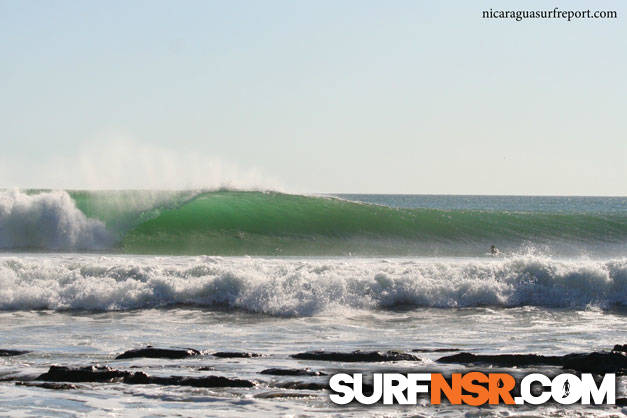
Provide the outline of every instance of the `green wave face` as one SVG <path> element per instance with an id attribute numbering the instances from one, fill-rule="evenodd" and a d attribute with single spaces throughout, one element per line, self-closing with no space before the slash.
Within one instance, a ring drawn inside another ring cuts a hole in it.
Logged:
<path id="1" fill-rule="evenodd" d="M 109 230 L 121 238 L 125 232 L 147 220 L 158 217 L 165 210 L 176 208 L 193 198 L 198 193 L 193 191 L 137 191 L 130 190 L 126 191 L 70 191 L 69 193 L 78 208 L 89 218 L 94 218 L 103 221 Z"/>
<path id="2" fill-rule="evenodd" d="M 401 209 L 358 203 L 332 198 L 299 196 L 277 193 L 220 191 L 200 194 L 192 198 L 187 194 L 171 194 L 162 199 L 161 206 L 145 210 L 125 211 L 123 216 L 111 209 L 98 214 L 93 209 L 91 214 L 125 231 L 120 233 L 119 250 L 132 253 L 246 255 L 483 255 L 492 243 L 503 249 L 514 250 L 524 245 L 559 247 L 565 251 L 588 251 L 592 248 L 618 248 L 622 251 L 627 241 L 627 215 L 526 213 L 422 209 Z M 89 210 L 80 195 L 74 195 L 78 206 L 89 215 Z"/>

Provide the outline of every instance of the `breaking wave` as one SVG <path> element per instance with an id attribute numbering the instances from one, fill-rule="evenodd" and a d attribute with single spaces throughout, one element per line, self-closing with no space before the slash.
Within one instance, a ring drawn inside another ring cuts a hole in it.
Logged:
<path id="1" fill-rule="evenodd" d="M 627 260 L 623 258 L 603 261 L 562 261 L 532 256 L 495 260 L 466 259 L 418 260 L 393 260 L 357 259 L 316 260 L 201 257 L 103 257 L 92 255 L 88 256 L 24 257 L 0 257 L 0 310 L 90 310 L 103 311 L 162 308 L 184 305 L 208 308 L 225 308 L 281 316 L 309 316 L 335 308 L 364 309 L 392 309 L 405 306 L 451 308 L 486 306 L 493 307 L 537 306 L 582 309 L 592 306 L 606 308 L 627 306 Z"/>
<path id="2" fill-rule="evenodd" d="M 183 255 L 335 255 L 402 256 L 425 255 L 444 256 L 451 255 L 482 256 L 492 243 L 508 254 L 520 253 L 521 248 L 532 247 L 553 255 L 623 255 L 627 245 L 627 216 L 624 212 L 606 213 L 564 213 L 426 209 L 422 208 L 408 209 L 361 203 L 336 198 L 293 195 L 271 192 L 237 191 L 220 190 L 210 192 L 196 191 L 42 192 L 0 191 L 0 249 L 30 248 L 48 250 L 107 250 L 120 253 Z"/>
<path id="3" fill-rule="evenodd" d="M 96 250 L 110 247 L 114 242 L 113 237 L 107 230 L 103 222 L 99 220 L 87 218 L 84 213 L 79 210 L 68 193 L 63 191 L 41 193 L 32 195 L 26 194 L 16 190 L 0 192 L 0 249 L 36 248 L 54 250 Z"/>

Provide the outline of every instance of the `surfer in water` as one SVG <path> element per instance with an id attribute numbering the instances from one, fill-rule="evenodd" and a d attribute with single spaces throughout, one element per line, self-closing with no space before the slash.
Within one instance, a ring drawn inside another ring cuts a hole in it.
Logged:
<path id="1" fill-rule="evenodd" d="M 490 250 L 490 255 L 495 256 L 499 254 L 500 252 L 496 246 L 495 245 L 491 245 Z"/>
<path id="2" fill-rule="evenodd" d="M 563 388 L 564 391 L 563 398 L 568 397 L 570 393 L 570 384 L 568 380 L 567 379 L 564 383 Z"/>

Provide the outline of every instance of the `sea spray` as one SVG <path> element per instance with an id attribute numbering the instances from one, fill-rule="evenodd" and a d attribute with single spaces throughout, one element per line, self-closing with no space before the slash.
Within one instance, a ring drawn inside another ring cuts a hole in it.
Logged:
<path id="1" fill-rule="evenodd" d="M 36 248 L 52 250 L 96 250 L 108 248 L 114 243 L 113 238 L 101 221 L 87 218 L 84 213 L 79 210 L 67 192 L 63 191 L 46 192 L 32 195 L 26 194 L 18 190 L 0 191 L 0 248 L 5 249 Z"/>

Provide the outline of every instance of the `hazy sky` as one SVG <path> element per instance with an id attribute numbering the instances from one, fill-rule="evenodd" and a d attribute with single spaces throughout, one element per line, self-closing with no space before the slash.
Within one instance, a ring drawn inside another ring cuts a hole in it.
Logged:
<path id="1" fill-rule="evenodd" d="M 0 0 L 0 187 L 167 187 L 230 184 L 275 184 L 294 192 L 627 195 L 627 2 L 439 1 L 34 1 Z M 546 21 L 481 20 L 482 10 L 500 6 L 515 9 L 561 8 L 618 10 L 617 20 Z"/>

